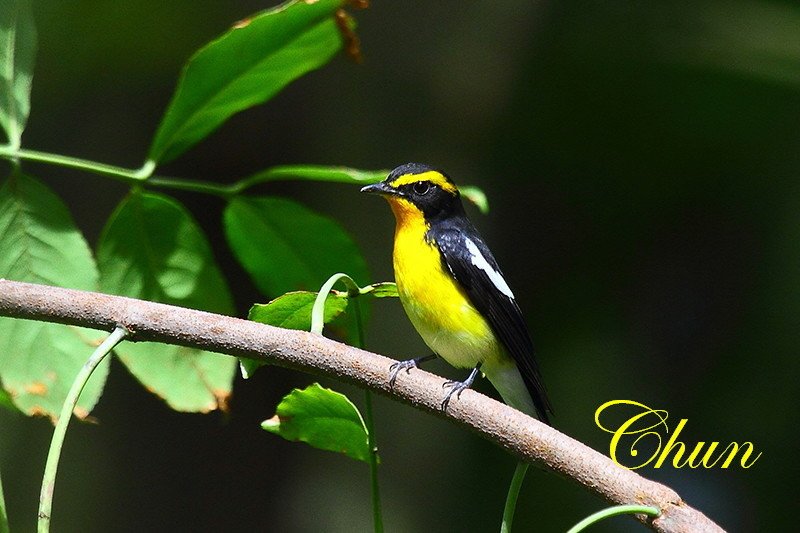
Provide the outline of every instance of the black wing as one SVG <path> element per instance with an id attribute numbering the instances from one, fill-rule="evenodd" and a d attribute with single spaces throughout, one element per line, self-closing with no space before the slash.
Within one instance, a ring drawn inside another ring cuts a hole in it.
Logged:
<path id="1" fill-rule="evenodd" d="M 532 398 L 540 420 L 549 424 L 548 412 L 552 413 L 553 409 L 546 393 L 534 355 L 534 348 L 522 314 L 514 298 L 505 294 L 495 284 L 486 270 L 473 263 L 474 256 L 469 247 L 477 249 L 491 268 L 502 278 L 502 274 L 492 254 L 468 219 L 462 218 L 450 224 L 441 224 L 428 231 L 428 238 L 435 243 L 439 250 L 445 267 L 463 287 L 472 304 L 488 321 L 492 329 L 509 354 L 515 361 Z"/>

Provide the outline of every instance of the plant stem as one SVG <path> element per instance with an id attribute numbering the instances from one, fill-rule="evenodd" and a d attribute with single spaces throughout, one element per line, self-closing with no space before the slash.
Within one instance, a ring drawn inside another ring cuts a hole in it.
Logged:
<path id="1" fill-rule="evenodd" d="M 601 510 L 587 517 L 570 529 L 567 533 L 578 533 L 587 527 L 606 518 L 624 514 L 645 514 L 652 517 L 656 517 L 660 516 L 661 512 L 658 508 L 640 505 L 618 505 Z"/>
<path id="2" fill-rule="evenodd" d="M 24 160 L 49 164 L 86 171 L 97 174 L 110 177 L 129 184 L 140 184 L 146 182 L 149 186 L 179 190 L 185 190 L 214 195 L 227 198 L 235 194 L 242 187 L 239 183 L 228 185 L 222 185 L 210 182 L 179 179 L 152 175 L 157 163 L 149 160 L 139 169 L 130 169 L 89 160 L 63 155 L 31 150 L 15 149 L 10 145 L 0 146 L 0 158 L 5 158 L 18 165 L 19 161 Z"/>
<path id="3" fill-rule="evenodd" d="M 371 488 L 374 529 L 375 533 L 383 533 L 382 512 L 380 498 L 378 472 L 378 450 L 375 435 L 374 422 L 372 404 L 372 395 L 370 391 L 365 389 L 365 407 L 367 432 L 368 438 L 368 446 L 370 453 L 370 468 Z M 351 299 L 354 307 L 357 333 L 357 347 L 363 349 L 365 345 L 363 325 L 363 320 L 361 312 L 361 307 L 357 297 Z"/>
<path id="4" fill-rule="evenodd" d="M 78 373 L 64 401 L 53 435 L 48 453 L 40 496 L 38 519 L 38 533 L 48 533 L 50 526 L 53 496 L 58 465 L 65 436 L 71 417 L 80 395 L 86 383 L 95 369 L 112 349 L 130 333 L 124 326 L 117 326 L 113 331 L 94 351 Z"/>
<path id="5" fill-rule="evenodd" d="M 0 157 L 8 159 L 14 159 L 32 161 L 50 164 L 87 171 L 98 174 L 116 178 L 129 183 L 136 183 L 146 180 L 152 173 L 155 167 L 155 162 L 147 161 L 140 169 L 130 169 L 84 159 L 32 150 L 22 149 L 14 149 L 10 146 L 0 146 Z"/>
<path id="6" fill-rule="evenodd" d="M 364 349 L 365 343 L 363 320 L 360 303 L 358 297 L 362 294 L 362 290 L 347 274 L 337 273 L 329 278 L 320 289 L 312 309 L 311 318 L 311 332 L 321 334 L 324 326 L 324 308 L 326 299 L 336 283 L 341 281 L 347 288 L 349 298 L 353 305 L 357 331 L 356 344 L 358 348 Z M 370 453 L 369 457 L 374 530 L 377 533 L 383 533 L 382 515 L 379 490 L 378 475 L 378 450 L 375 436 L 371 394 L 370 390 L 365 390 L 365 406 L 366 416 L 365 423 L 367 427 L 368 445 Z"/>
<path id="7" fill-rule="evenodd" d="M 374 431 L 374 427 L 372 403 L 372 395 L 370 391 L 365 389 L 365 404 L 366 422 L 368 433 L 368 445 L 370 452 L 370 466 L 371 488 L 373 515 L 374 531 L 377 533 L 383 533 L 382 512 L 380 498 L 378 472 L 378 451 Z"/>
<path id="8" fill-rule="evenodd" d="M 523 461 L 519 461 L 516 466 L 509 489 L 504 510 L 500 533 L 510 533 L 515 512 L 517 500 L 528 468 L 529 464 Z"/>
<path id="9" fill-rule="evenodd" d="M 301 179 L 339 183 L 348 183 L 358 182 L 366 184 L 380 181 L 388 174 L 388 170 L 372 171 L 366 171 L 345 167 L 332 167 L 315 165 L 301 164 L 299 165 L 285 165 L 275 166 L 244 178 L 233 184 L 230 191 L 234 194 L 239 194 L 247 189 L 263 183 L 281 180 L 294 180 Z"/>
<path id="10" fill-rule="evenodd" d="M 358 182 L 371 183 L 379 180 L 380 176 L 385 175 L 385 171 L 376 172 L 340 167 L 335 168 L 311 165 L 286 165 L 269 168 L 230 184 L 220 184 L 209 181 L 181 179 L 155 175 L 153 173 L 158 163 L 148 159 L 140 169 L 130 169 L 90 160 L 57 154 L 19 148 L 12 144 L 0 145 L 0 158 L 6 159 L 16 166 L 23 160 L 49 164 L 81 170 L 109 177 L 132 185 L 145 183 L 149 186 L 177 190 L 184 190 L 221 197 L 227 199 L 240 194 L 246 190 L 259 184 L 278 180 L 301 179 L 346 183 Z"/>
<path id="11" fill-rule="evenodd" d="M 204 181 L 179 179 L 159 176 L 154 176 L 147 180 L 148 186 L 177 190 L 185 190 L 193 192 L 208 194 L 225 198 L 235 195 L 234 189 L 236 184 L 232 185 L 221 185 L 216 183 Z"/>
<path id="12" fill-rule="evenodd" d="M 340 281 L 347 287 L 348 297 L 358 306 L 356 298 L 360 295 L 360 289 L 349 275 L 342 273 L 338 273 L 331 276 L 323 285 L 318 293 L 312 308 L 311 319 L 311 332 L 321 335 L 324 327 L 324 313 L 326 300 L 334 285 Z M 361 329 L 360 320 L 360 312 L 356 312 L 357 327 Z M 363 331 L 359 329 L 360 342 L 363 344 Z"/>

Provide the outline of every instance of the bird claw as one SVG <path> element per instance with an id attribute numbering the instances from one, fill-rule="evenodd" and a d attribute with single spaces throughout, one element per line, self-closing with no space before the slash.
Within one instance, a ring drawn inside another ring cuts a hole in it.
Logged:
<path id="1" fill-rule="evenodd" d="M 414 359 L 409 359 L 411 360 L 399 361 L 389 366 L 390 374 L 389 383 L 390 387 L 393 387 L 397 378 L 397 375 L 404 369 L 408 374 L 411 368 L 417 368 L 417 361 Z"/>
<path id="2" fill-rule="evenodd" d="M 446 381 L 442 386 L 443 389 L 450 389 L 441 403 L 441 407 L 443 411 L 446 411 L 452 396 L 455 394 L 457 399 L 459 399 L 462 392 L 470 387 L 471 383 L 466 382 L 452 381 Z"/>
<path id="3" fill-rule="evenodd" d="M 470 388 L 479 372 L 482 363 L 478 363 L 468 376 L 466 380 L 462 381 L 447 381 L 442 385 L 443 389 L 450 388 L 450 390 L 442 401 L 441 406 L 442 410 L 445 412 L 454 393 L 459 400 L 462 392 L 466 389 Z"/>

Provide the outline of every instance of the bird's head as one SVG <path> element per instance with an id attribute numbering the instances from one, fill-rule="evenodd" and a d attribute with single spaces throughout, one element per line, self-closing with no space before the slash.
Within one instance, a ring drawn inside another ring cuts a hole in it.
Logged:
<path id="1" fill-rule="evenodd" d="M 415 163 L 409 163 L 395 168 L 384 181 L 363 187 L 360 192 L 378 194 L 385 197 L 389 202 L 398 220 L 408 216 L 423 215 L 426 221 L 446 218 L 453 215 L 463 214 L 463 209 L 458 188 L 445 173 L 423 164 Z"/>

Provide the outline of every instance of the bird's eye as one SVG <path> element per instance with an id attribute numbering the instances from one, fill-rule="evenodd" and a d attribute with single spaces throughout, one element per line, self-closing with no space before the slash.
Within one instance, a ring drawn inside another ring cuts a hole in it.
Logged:
<path id="1" fill-rule="evenodd" d="M 430 183 L 423 181 L 413 183 L 413 188 L 414 192 L 419 195 L 423 195 L 427 193 L 430 189 Z"/>

